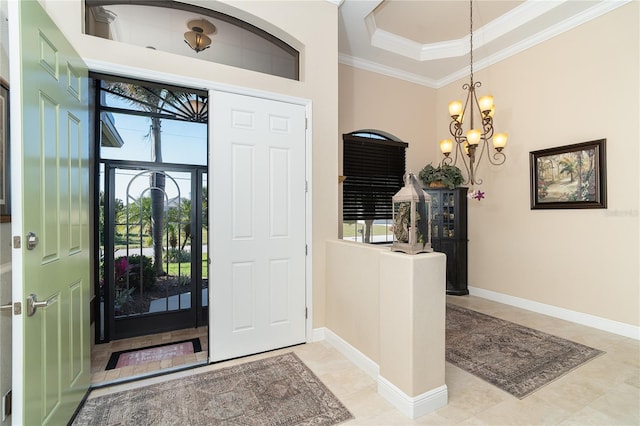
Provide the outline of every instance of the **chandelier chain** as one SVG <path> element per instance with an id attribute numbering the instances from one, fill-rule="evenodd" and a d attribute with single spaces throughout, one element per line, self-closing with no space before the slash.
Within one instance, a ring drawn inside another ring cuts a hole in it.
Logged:
<path id="1" fill-rule="evenodd" d="M 473 4 L 472 0 L 470 0 L 470 74 L 471 84 L 473 87 Z"/>
<path id="2" fill-rule="evenodd" d="M 469 0 L 469 22 L 470 64 L 469 68 L 470 74 L 470 81 L 461 86 L 466 92 L 466 101 L 454 101 L 449 103 L 449 111 L 451 118 L 449 126 L 449 132 L 453 139 L 443 139 L 440 143 L 440 147 L 445 157 L 442 161 L 442 165 L 456 165 L 459 157 L 469 177 L 463 184 L 480 185 L 484 182 L 477 175 L 477 168 L 483 157 L 492 165 L 502 165 L 507 158 L 503 151 L 508 137 L 505 133 L 497 133 L 494 138 L 493 116 L 495 108 L 493 101 L 493 97 L 489 95 L 477 98 L 476 89 L 481 87 L 481 82 L 474 82 L 473 46 L 473 0 Z M 475 123 L 476 113 L 479 113 L 480 125 L 476 128 Z M 489 143 L 493 144 L 495 151 L 492 156 L 489 150 Z M 470 127 L 466 134 L 463 129 L 463 121 Z"/>

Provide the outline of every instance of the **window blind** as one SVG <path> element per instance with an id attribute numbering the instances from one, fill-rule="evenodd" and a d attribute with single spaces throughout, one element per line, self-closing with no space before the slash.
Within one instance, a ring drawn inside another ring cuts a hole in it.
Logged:
<path id="1" fill-rule="evenodd" d="M 343 137 L 343 174 L 346 178 L 343 184 L 343 220 L 357 220 L 392 219 L 392 197 L 404 184 L 403 179 L 405 172 L 405 151 L 408 144 L 404 142 L 376 139 L 346 134 Z"/>

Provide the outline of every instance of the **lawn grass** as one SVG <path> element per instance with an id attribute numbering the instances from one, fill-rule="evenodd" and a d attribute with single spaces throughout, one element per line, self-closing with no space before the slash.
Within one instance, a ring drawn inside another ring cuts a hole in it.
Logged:
<path id="1" fill-rule="evenodd" d="M 183 262 L 177 263 L 169 263 L 167 273 L 174 276 L 191 276 L 191 262 Z M 208 270 L 207 255 L 203 253 L 202 260 L 202 273 L 203 279 L 207 277 Z"/>
<path id="2" fill-rule="evenodd" d="M 361 234 L 356 234 L 356 224 L 353 222 L 343 222 L 343 238 L 354 237 L 361 237 Z M 391 233 L 388 230 L 386 225 L 378 224 L 374 224 L 372 227 L 372 235 L 386 235 Z M 364 229 L 364 223 L 357 223 L 357 230 Z"/>

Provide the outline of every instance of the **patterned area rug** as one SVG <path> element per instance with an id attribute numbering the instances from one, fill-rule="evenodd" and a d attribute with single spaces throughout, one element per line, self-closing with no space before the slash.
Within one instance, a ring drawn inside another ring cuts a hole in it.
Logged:
<path id="1" fill-rule="evenodd" d="M 142 364 L 155 361 L 159 361 L 172 358 L 177 356 L 196 353 L 201 351 L 201 344 L 199 338 L 193 338 L 193 339 L 141 348 L 122 351 L 112 353 L 105 369 L 108 370 L 129 366 Z"/>
<path id="2" fill-rule="evenodd" d="M 334 425 L 352 418 L 351 414 L 311 371 L 292 352 L 282 355 L 139 388 L 87 400 L 72 425 L 219 425 Z"/>
<path id="3" fill-rule="evenodd" d="M 586 362 L 604 353 L 596 349 L 487 315 L 451 304 L 447 304 L 446 317 L 446 360 L 451 363 L 504 390 L 521 399 Z"/>

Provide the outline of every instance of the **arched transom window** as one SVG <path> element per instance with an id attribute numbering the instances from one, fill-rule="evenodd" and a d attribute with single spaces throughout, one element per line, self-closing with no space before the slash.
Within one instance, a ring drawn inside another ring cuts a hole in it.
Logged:
<path id="1" fill-rule="evenodd" d="M 122 0 L 85 0 L 85 30 L 87 34 L 120 42 L 191 57 L 291 79 L 299 80 L 299 52 L 291 45 L 258 27 L 222 12 L 174 1 Z"/>

